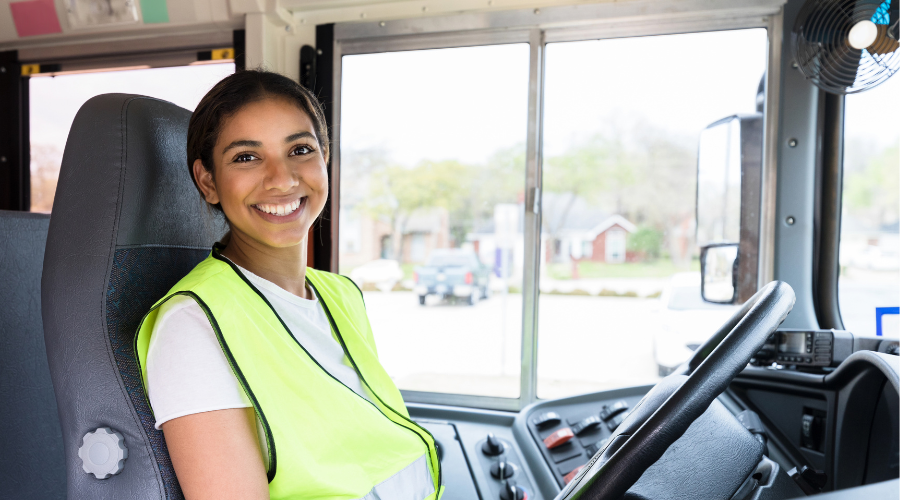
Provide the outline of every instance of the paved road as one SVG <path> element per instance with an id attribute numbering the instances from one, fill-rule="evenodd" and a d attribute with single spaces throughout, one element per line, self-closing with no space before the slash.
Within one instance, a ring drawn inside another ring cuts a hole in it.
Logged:
<path id="1" fill-rule="evenodd" d="M 514 397 L 518 396 L 522 313 L 522 295 L 515 294 L 505 297 L 498 294 L 473 306 L 438 303 L 430 299 L 426 306 L 419 306 L 415 295 L 409 292 L 365 292 L 365 299 L 382 363 L 403 389 Z M 549 398 L 612 387 L 649 383 L 658 379 L 652 352 L 652 332 L 655 327 L 657 300 L 632 298 L 542 295 L 540 304 L 538 364 L 540 398 Z"/>

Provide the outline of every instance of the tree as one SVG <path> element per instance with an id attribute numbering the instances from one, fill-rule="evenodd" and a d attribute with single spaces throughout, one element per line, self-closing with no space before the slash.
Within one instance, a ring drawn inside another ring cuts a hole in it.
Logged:
<path id="1" fill-rule="evenodd" d="M 424 161 L 412 168 L 394 164 L 380 168 L 371 174 L 368 196 L 356 206 L 373 218 L 379 218 L 389 223 L 392 230 L 393 254 L 398 261 L 402 255 L 402 240 L 409 218 L 415 211 L 440 207 L 452 212 L 460 209 L 464 202 L 464 197 L 471 180 L 470 167 L 455 161 L 451 160 L 438 162 Z"/>
<path id="2" fill-rule="evenodd" d="M 543 187 L 546 193 L 553 193 L 566 197 L 562 207 L 554 213 L 545 212 L 542 221 L 551 241 L 559 239 L 561 230 L 565 227 L 571 209 L 579 198 L 590 204 L 597 204 L 605 199 L 615 199 L 615 212 L 621 212 L 623 188 L 634 183 L 633 159 L 618 136 L 595 135 L 563 154 L 548 159 L 543 170 Z"/>
<path id="3" fill-rule="evenodd" d="M 627 245 L 627 250 L 641 254 L 645 258 L 652 260 L 659 258 L 661 252 L 663 241 L 663 233 L 654 227 L 646 226 L 641 226 L 635 232 L 628 236 Z"/>
<path id="4" fill-rule="evenodd" d="M 544 228 L 552 240 L 558 239 L 559 233 L 566 225 L 570 210 L 579 198 L 610 213 L 617 213 L 647 229 L 667 236 L 671 256 L 677 264 L 686 264 L 690 257 L 690 251 L 685 255 L 681 248 L 693 248 L 693 243 L 683 241 L 691 236 L 684 231 L 685 221 L 692 219 L 695 205 L 696 162 L 695 141 L 678 137 L 639 121 L 630 124 L 617 122 L 606 131 L 581 142 L 564 154 L 549 158 L 544 169 L 544 190 L 567 198 L 560 210 L 544 213 Z"/>

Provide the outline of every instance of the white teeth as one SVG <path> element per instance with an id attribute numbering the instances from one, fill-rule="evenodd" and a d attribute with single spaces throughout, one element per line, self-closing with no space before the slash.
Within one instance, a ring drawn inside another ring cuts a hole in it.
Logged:
<path id="1" fill-rule="evenodd" d="M 258 204 L 254 206 L 260 210 L 267 213 L 279 216 L 289 215 L 299 208 L 302 198 L 288 204 Z"/>

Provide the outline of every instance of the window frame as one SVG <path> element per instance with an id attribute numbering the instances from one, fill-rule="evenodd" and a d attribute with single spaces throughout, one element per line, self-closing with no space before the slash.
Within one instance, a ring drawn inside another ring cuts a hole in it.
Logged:
<path id="1" fill-rule="evenodd" d="M 737 7 L 722 1 L 654 2 L 648 5 L 606 4 L 567 6 L 375 22 L 335 23 L 331 49 L 333 66 L 332 93 L 333 152 L 331 169 L 332 231 L 331 262 L 337 266 L 339 254 L 340 155 L 342 56 L 389 52 L 521 43 L 529 43 L 529 73 L 525 185 L 526 190 L 524 231 L 525 247 L 522 295 L 523 305 L 520 384 L 519 398 L 510 398 L 400 390 L 405 401 L 412 403 L 518 411 L 537 400 L 537 333 L 540 261 L 541 195 L 545 50 L 547 43 L 759 28 L 767 29 L 766 103 L 764 113 L 763 175 L 760 212 L 759 265 L 759 283 L 766 284 L 774 274 L 774 253 L 778 106 L 783 18 L 781 3 L 759 0 Z"/>

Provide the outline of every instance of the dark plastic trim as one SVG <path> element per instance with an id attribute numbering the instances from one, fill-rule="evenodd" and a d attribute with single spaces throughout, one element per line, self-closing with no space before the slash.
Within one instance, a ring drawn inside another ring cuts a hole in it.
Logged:
<path id="1" fill-rule="evenodd" d="M 335 120 L 334 85 L 336 68 L 334 62 L 334 24 L 316 25 L 316 41 L 315 82 L 313 91 L 323 108 L 327 128 L 331 132 L 331 153 L 327 168 L 330 193 L 322 212 L 310 231 L 310 242 L 309 249 L 312 254 L 312 268 L 338 273 L 338 228 L 340 197 L 339 145 L 333 141 L 333 133 Z"/>
<path id="2" fill-rule="evenodd" d="M 819 158 L 816 175 L 816 200 L 814 222 L 813 288 L 814 298 L 814 305 L 820 328 L 843 330 L 844 326 L 841 317 L 838 296 L 838 286 L 840 270 L 839 253 L 841 224 L 844 122 L 844 96 L 831 94 L 823 92 L 819 107 L 821 115 L 819 134 Z"/>
<path id="3" fill-rule="evenodd" d="M 233 30 L 232 43 L 235 54 L 234 62 L 235 66 L 235 71 L 240 71 L 246 69 L 246 34 L 245 30 L 242 29 L 238 30 Z"/>
<path id="4" fill-rule="evenodd" d="M 29 211 L 31 202 L 30 197 L 30 149 L 29 126 L 29 77 L 21 77 L 21 68 L 17 50 L 0 52 L 0 210 Z"/>

